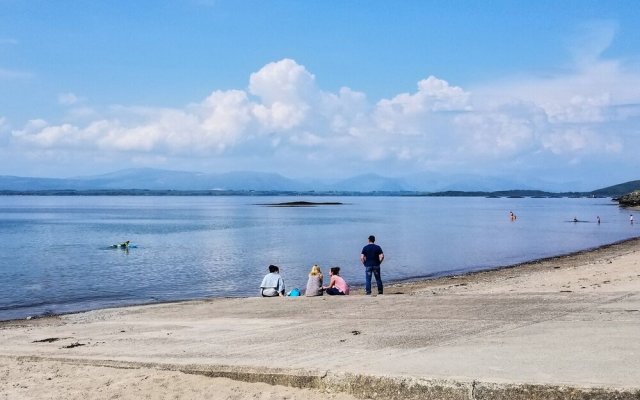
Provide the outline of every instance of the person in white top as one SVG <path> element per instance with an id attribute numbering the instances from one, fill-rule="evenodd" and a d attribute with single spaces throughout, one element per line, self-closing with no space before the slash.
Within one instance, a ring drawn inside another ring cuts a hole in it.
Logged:
<path id="1" fill-rule="evenodd" d="M 272 297 L 285 296 L 285 288 L 284 281 L 279 273 L 279 268 L 273 264 L 268 267 L 269 273 L 264 277 L 260 286 L 261 290 L 261 295 L 264 297 Z"/>

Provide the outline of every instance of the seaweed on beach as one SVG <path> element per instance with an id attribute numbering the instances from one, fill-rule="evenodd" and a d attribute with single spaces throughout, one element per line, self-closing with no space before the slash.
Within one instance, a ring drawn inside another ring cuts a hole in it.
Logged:
<path id="1" fill-rule="evenodd" d="M 62 339 L 64 338 L 50 337 L 52 338 L 47 338 L 39 340 L 36 340 L 31 343 L 51 343 Z"/>
<path id="2" fill-rule="evenodd" d="M 62 348 L 69 349 L 82 346 L 85 346 L 85 344 L 79 342 L 75 342 L 65 346 L 62 346 Z"/>

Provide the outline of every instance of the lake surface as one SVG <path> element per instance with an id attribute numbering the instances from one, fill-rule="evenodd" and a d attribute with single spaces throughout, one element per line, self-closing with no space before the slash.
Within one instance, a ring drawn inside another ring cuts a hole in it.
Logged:
<path id="1" fill-rule="evenodd" d="M 0 196 L 0 320 L 77 311 L 114 306 L 211 297 L 254 296 L 269 263 L 279 265 L 288 289 L 296 287 L 304 289 L 311 264 L 318 263 L 327 277 L 329 266 L 341 266 L 343 277 L 353 286 L 364 285 L 364 272 L 358 258 L 369 234 L 375 234 L 386 256 L 382 274 L 386 282 L 503 266 L 600 246 L 640 235 L 640 227 L 629 223 L 629 211 L 620 208 L 608 199 L 544 199 L 401 197 L 117 197 L 68 197 Z M 311 207 L 268 207 L 260 204 L 301 200 L 344 203 Z M 128 240 L 138 246 L 127 251 L 107 248 L 112 244 Z M 519 217 L 515 222 L 509 220 L 509 210 Z M 588 222 L 572 223 L 574 217 Z M 597 215 L 601 218 L 602 224 L 595 223 Z"/>

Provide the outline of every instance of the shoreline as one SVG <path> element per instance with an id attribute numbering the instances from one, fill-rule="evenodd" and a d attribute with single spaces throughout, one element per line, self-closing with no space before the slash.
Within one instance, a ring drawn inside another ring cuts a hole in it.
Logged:
<path id="1" fill-rule="evenodd" d="M 406 288 L 410 290 L 419 290 L 435 286 L 439 286 L 453 279 L 465 281 L 498 279 L 507 275 L 511 272 L 524 273 L 532 273 L 547 268 L 552 264 L 563 266 L 567 266 L 579 263 L 592 263 L 604 259 L 617 257 L 631 253 L 636 252 L 640 246 L 640 236 L 614 242 L 609 244 L 559 255 L 541 258 L 514 264 L 492 267 L 486 269 L 442 275 L 433 278 L 423 277 L 412 278 L 407 280 L 396 281 L 385 284 L 385 288 Z M 359 294 L 365 290 L 357 286 L 355 292 Z"/>
<path id="2" fill-rule="evenodd" d="M 500 277 L 508 271 L 524 269 L 530 272 L 547 266 L 551 263 L 559 263 L 563 264 L 587 261 L 599 257 L 614 257 L 632 252 L 634 246 L 640 245 L 640 236 L 622 240 L 600 246 L 554 256 L 546 257 L 518 263 L 498 266 L 464 272 L 446 272 L 429 276 L 415 277 L 399 280 L 384 282 L 386 294 L 403 294 L 398 290 L 424 290 L 431 287 L 438 287 L 454 279 L 461 282 L 479 279 L 485 280 Z M 36 315 L 19 318 L 0 320 L 0 328 L 6 323 L 27 320 L 39 320 L 83 313 L 94 311 L 169 304 L 177 304 L 201 301 L 208 301 L 218 299 L 247 299 L 255 296 L 226 297 L 208 297 L 178 300 L 172 300 L 118 305 L 59 313 Z M 351 289 L 351 295 L 364 295 L 364 285 L 353 285 Z"/>
<path id="3" fill-rule="evenodd" d="M 226 399 L 237 398 L 304 399 L 508 399 L 552 398 L 557 399 L 637 399 L 640 394 L 640 341 L 640 237 L 592 249 L 497 269 L 390 285 L 383 296 L 336 296 L 280 298 L 220 298 L 107 309 L 28 320 L 0 322 L 0 393 L 12 398 L 54 398 L 84 399 L 89 392 L 100 398 L 180 398 Z"/>

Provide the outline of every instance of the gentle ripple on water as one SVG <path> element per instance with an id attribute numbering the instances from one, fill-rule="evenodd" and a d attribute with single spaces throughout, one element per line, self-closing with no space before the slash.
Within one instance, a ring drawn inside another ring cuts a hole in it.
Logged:
<path id="1" fill-rule="evenodd" d="M 638 228 L 628 222 L 628 212 L 606 199 L 513 199 L 403 197 L 303 198 L 312 201 L 338 201 L 345 204 L 297 208 L 267 207 L 256 204 L 303 199 L 282 197 L 58 197 L 2 196 L 0 200 L 0 238 L 4 245 L 0 257 L 0 320 L 129 304 L 211 297 L 256 295 L 257 287 L 269 264 L 279 264 L 288 287 L 304 288 L 309 267 L 318 262 L 327 276 L 328 266 L 341 265 L 343 277 L 353 285 L 361 285 L 364 278 L 358 255 L 369 234 L 375 234 L 386 255 L 383 272 L 385 282 L 507 265 L 599 246 L 639 235 Z M 128 239 L 140 246 L 127 252 L 107 246 Z M 570 223 L 574 216 L 581 220 L 594 221 L 599 215 L 603 223 Z M 510 209 L 517 213 L 519 219 L 512 223 L 508 217 Z"/>

